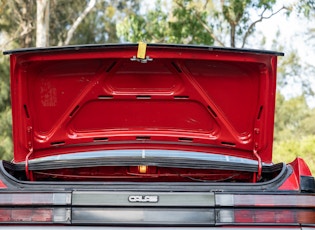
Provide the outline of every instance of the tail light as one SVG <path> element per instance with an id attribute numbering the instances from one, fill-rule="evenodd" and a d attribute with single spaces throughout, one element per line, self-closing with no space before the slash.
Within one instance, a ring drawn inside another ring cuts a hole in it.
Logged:
<path id="1" fill-rule="evenodd" d="M 127 224 L 142 225 L 188 226 L 243 226 L 247 225 L 268 226 L 315 226 L 315 194 L 298 194 L 294 195 L 284 194 L 226 194 L 211 192 L 204 193 L 184 192 L 175 192 L 171 193 L 163 192 L 139 194 L 135 192 L 83 191 L 71 191 L 73 192 L 51 193 L 46 192 L 11 193 L 7 192 L 0 195 L 0 224 L 56 224 L 69 225 L 74 224 L 123 225 Z"/>
<path id="2" fill-rule="evenodd" d="M 35 193 L 2 193 L 0 196 L 0 224 L 9 223 L 13 224 L 30 223 L 32 224 L 37 223 L 44 223 L 65 224 L 70 223 L 71 219 L 71 209 L 69 206 L 71 203 L 71 193 Z"/>
<path id="3" fill-rule="evenodd" d="M 20 206 L 21 205 L 25 206 L 26 205 L 38 206 L 39 205 L 70 205 L 71 203 L 71 193 L 36 193 L 38 192 L 30 193 L 11 193 L 7 192 L 9 193 L 1 193 L 0 198 L 0 207 L 6 205 Z"/>
<path id="4" fill-rule="evenodd" d="M 315 210 L 310 210 L 288 209 L 290 210 L 282 209 L 258 209 L 260 210 L 254 209 L 245 209 L 247 210 L 239 209 L 235 209 L 231 210 L 221 210 L 218 219 L 218 223 L 225 224 L 229 224 L 227 223 L 234 224 L 283 224 L 315 224 Z"/>
<path id="5" fill-rule="evenodd" d="M 38 223 L 59 223 L 63 224 L 70 223 L 70 218 L 71 210 L 68 208 L 17 208 L 8 207 L 4 208 L 0 208 L 0 222 L 3 223 L 33 223 L 31 224 Z"/>
<path id="6" fill-rule="evenodd" d="M 216 195 L 216 204 L 223 208 L 218 209 L 217 224 L 290 224 L 315 224 L 315 195 L 227 195 Z"/>

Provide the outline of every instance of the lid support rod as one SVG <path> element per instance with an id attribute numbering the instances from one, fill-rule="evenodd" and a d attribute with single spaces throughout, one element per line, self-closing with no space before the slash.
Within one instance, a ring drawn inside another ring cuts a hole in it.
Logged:
<path id="1" fill-rule="evenodd" d="M 34 181 L 33 174 L 33 172 L 29 170 L 29 163 L 28 165 L 29 158 L 32 154 L 33 152 L 33 148 L 31 148 L 30 147 L 29 152 L 26 157 L 25 160 L 25 171 L 27 179 L 31 181 Z"/>
<path id="2" fill-rule="evenodd" d="M 262 171 L 262 161 L 256 149 L 253 150 L 253 155 L 257 158 L 258 164 L 258 168 L 257 175 L 256 177 L 256 172 L 254 175 L 253 182 L 256 182 L 260 180 L 261 179 Z"/>
<path id="3" fill-rule="evenodd" d="M 28 180 L 33 181 L 34 181 L 33 172 L 29 170 L 29 162 L 28 162 L 30 157 L 33 153 L 34 152 L 33 145 L 33 131 L 32 126 L 28 126 L 27 129 L 28 145 L 28 149 L 29 151 L 25 158 L 25 173 Z"/>

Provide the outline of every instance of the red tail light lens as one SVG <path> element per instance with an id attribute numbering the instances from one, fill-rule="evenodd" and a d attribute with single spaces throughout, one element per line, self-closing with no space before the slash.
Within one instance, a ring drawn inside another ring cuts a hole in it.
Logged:
<path id="1" fill-rule="evenodd" d="M 69 207 L 71 204 L 71 193 L 11 193 L 2 193 L 0 196 L 0 224 L 7 223 L 15 224 L 24 223 L 58 223 L 65 224 L 70 223 L 71 219 L 71 208 Z"/>
<path id="2" fill-rule="evenodd" d="M 3 223 L 68 223 L 70 220 L 70 209 L 64 208 L 0 208 L 0 222 Z"/>
<path id="3" fill-rule="evenodd" d="M 291 223 L 297 223 L 310 224 L 315 223 L 315 212 L 311 211 L 303 210 L 234 210 L 234 215 L 236 224 L 237 223 L 284 223 L 282 224 Z"/>
<path id="4" fill-rule="evenodd" d="M 232 210 L 219 210 L 219 223 L 224 224 L 230 223 L 237 224 L 315 224 L 315 210 L 298 210 L 294 209 L 290 210 L 283 210 L 275 209 L 277 210 L 267 209 L 248 209 L 244 210 L 240 209 L 236 209 Z"/>

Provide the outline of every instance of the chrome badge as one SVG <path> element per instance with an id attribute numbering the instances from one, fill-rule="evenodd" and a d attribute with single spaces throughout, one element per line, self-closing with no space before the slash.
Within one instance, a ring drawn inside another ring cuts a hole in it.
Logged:
<path id="1" fill-rule="evenodd" d="M 159 197 L 155 195 L 148 195 L 142 196 L 144 195 L 132 195 L 128 197 L 128 201 L 132 203 L 157 203 L 159 199 L 158 199 Z"/>

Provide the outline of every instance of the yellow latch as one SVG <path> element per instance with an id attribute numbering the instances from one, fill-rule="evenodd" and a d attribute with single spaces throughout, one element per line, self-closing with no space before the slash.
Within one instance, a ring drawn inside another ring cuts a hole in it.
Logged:
<path id="1" fill-rule="evenodd" d="M 146 55 L 146 50 L 147 44 L 143 42 L 139 42 L 138 45 L 137 58 L 141 59 L 145 59 Z"/>
<path id="2" fill-rule="evenodd" d="M 153 59 L 148 56 L 146 56 L 146 52 L 147 44 L 143 42 L 139 42 L 138 45 L 138 47 L 137 56 L 133 56 L 133 57 L 129 59 L 132 61 L 136 61 L 142 63 L 147 63 L 149 61 L 153 61 Z"/>

